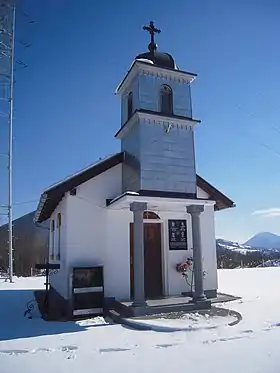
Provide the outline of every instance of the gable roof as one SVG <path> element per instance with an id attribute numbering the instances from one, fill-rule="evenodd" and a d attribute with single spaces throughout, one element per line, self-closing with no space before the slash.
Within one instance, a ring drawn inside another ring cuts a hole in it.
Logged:
<path id="1" fill-rule="evenodd" d="M 59 203 L 62 199 L 65 193 L 66 193 L 77 187 L 83 183 L 91 179 L 125 161 L 125 152 L 120 152 L 103 159 L 85 169 L 58 183 L 53 185 L 42 193 L 35 216 L 35 221 L 40 223 L 48 219 Z M 209 195 L 209 199 L 216 201 L 215 209 L 218 210 L 234 207 L 234 202 L 197 174 L 197 185 Z"/>
<path id="2" fill-rule="evenodd" d="M 196 174 L 197 180 L 197 186 L 207 193 L 209 195 L 209 199 L 212 200 L 216 201 L 215 208 L 216 212 L 218 210 L 228 209 L 227 208 L 235 207 L 235 203 L 220 191 L 200 176 Z"/>

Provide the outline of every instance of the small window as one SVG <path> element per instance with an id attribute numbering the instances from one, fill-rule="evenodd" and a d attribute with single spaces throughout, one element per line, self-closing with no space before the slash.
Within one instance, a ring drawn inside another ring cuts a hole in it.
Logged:
<path id="1" fill-rule="evenodd" d="M 57 252 L 56 259 L 59 260 L 60 260 L 61 254 L 61 222 L 62 224 L 61 219 L 61 213 L 58 213 L 57 218 Z"/>
<path id="2" fill-rule="evenodd" d="M 130 92 L 127 99 L 127 119 L 130 119 L 131 115 L 132 117 L 133 109 L 133 94 L 134 93 Z"/>
<path id="3" fill-rule="evenodd" d="M 50 225 L 50 259 L 53 260 L 54 260 L 55 241 L 55 221 L 53 220 L 51 220 Z"/>
<path id="4" fill-rule="evenodd" d="M 173 114 L 173 94 L 172 89 L 170 86 L 166 85 L 162 85 L 160 91 L 160 109 L 161 113 L 168 115 Z"/>

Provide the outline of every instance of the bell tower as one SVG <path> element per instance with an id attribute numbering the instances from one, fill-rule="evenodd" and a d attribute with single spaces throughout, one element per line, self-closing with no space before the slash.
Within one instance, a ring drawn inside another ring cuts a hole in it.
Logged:
<path id="1" fill-rule="evenodd" d="M 121 97 L 121 127 L 115 136 L 121 140 L 121 149 L 126 153 L 122 173 L 122 186 L 123 192 L 129 191 L 151 196 L 190 198 L 196 198 L 196 178 L 194 140 L 194 126 L 201 121 L 193 119 L 192 114 L 190 85 L 197 75 L 179 69 L 171 55 L 163 52 L 158 52 L 158 47 L 155 43 L 154 36 L 162 31 L 156 28 L 151 21 L 148 26 L 142 28 L 150 33 L 150 42 L 148 46 L 148 51 L 137 56 L 128 72 L 118 87 L 116 93 Z"/>

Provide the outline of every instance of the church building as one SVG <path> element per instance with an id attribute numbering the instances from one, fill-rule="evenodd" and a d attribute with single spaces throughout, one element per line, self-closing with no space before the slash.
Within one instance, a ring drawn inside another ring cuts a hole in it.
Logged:
<path id="1" fill-rule="evenodd" d="M 149 299 L 166 298 L 183 294 L 192 296 L 194 302 L 200 302 L 208 298 L 216 297 L 218 288 L 214 215 L 216 211 L 234 207 L 234 202 L 196 173 L 194 131 L 200 120 L 193 118 L 191 99 L 191 85 L 197 75 L 180 69 L 170 54 L 159 51 L 153 37 L 160 32 L 152 22 L 143 28 L 151 35 L 147 52 L 138 55 L 116 90 L 121 102 L 120 127 L 115 136 L 120 143 L 120 152 L 101 160 L 87 168 L 47 189 L 42 193 L 35 217 L 37 224 L 50 219 L 49 262 L 61 264 L 59 271 L 50 278 L 52 288 L 66 303 L 71 301 L 73 294 L 73 268 L 102 267 L 104 298 L 120 301 L 131 301 L 133 307 L 143 307 Z M 180 270 L 180 265 L 190 271 L 187 275 Z"/>

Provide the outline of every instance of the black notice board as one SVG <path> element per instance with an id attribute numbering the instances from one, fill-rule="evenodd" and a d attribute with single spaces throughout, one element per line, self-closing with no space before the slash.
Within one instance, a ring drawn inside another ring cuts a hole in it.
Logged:
<path id="1" fill-rule="evenodd" d="M 187 224 L 186 220 L 168 220 L 169 238 L 169 250 L 187 250 Z"/>

